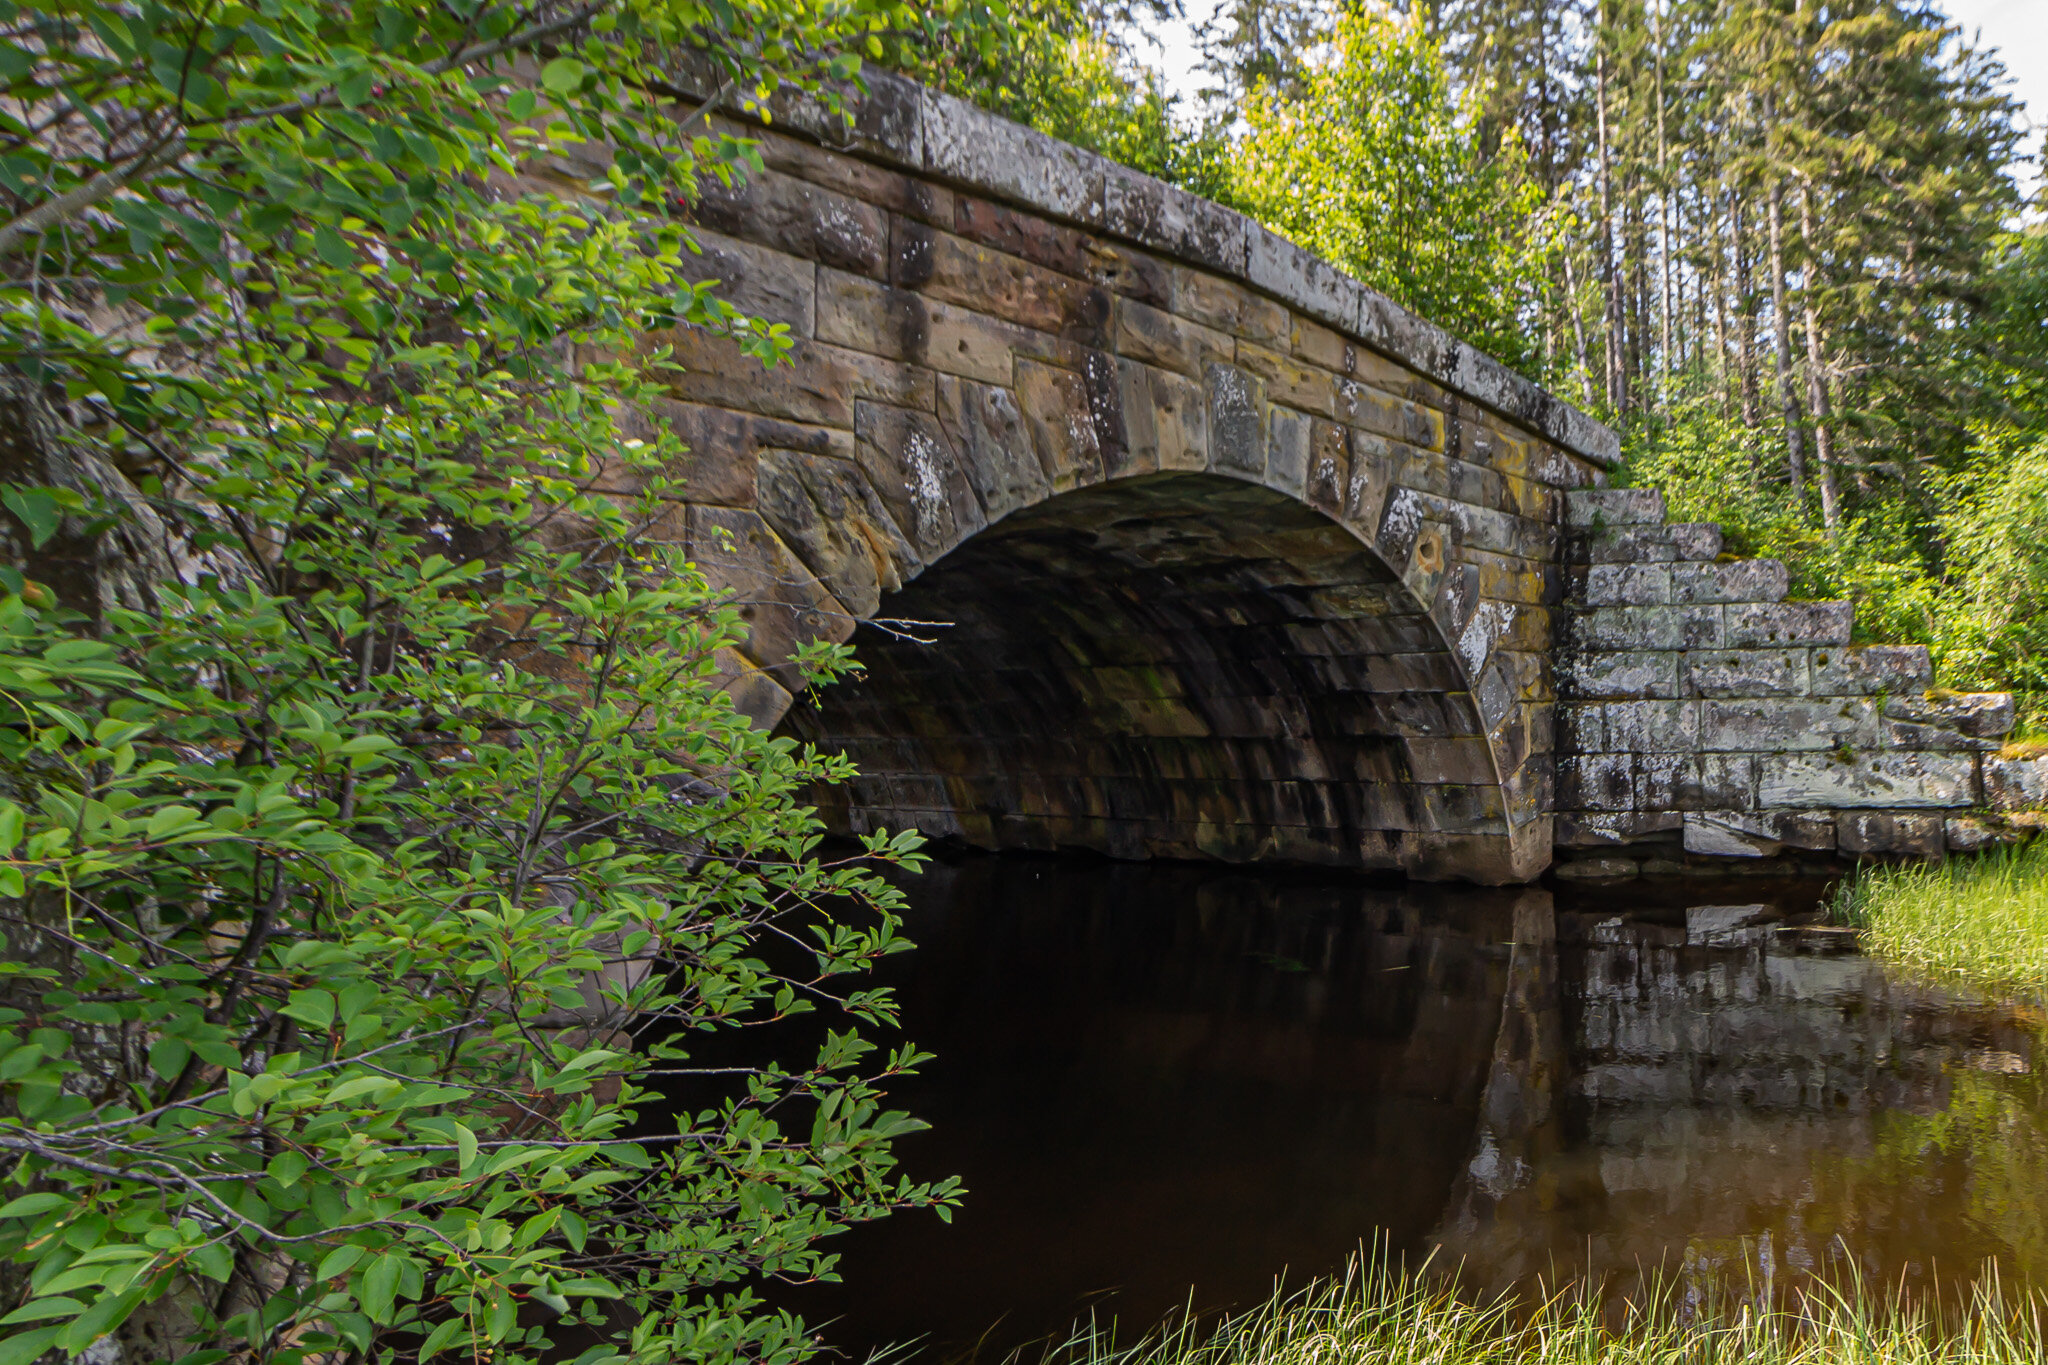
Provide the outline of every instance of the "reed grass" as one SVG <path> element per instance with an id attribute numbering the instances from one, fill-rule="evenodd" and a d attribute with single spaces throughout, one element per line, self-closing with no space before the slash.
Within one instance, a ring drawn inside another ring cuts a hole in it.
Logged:
<path id="1" fill-rule="evenodd" d="M 2039 1297 L 2009 1303 L 1992 1276 L 1947 1308 L 1869 1294 L 1858 1284 L 1842 1292 L 1823 1286 L 1776 1298 L 1774 1307 L 1741 1295 L 1715 1295 L 1675 1279 L 1661 1281 L 1629 1304 L 1616 1305 L 1583 1288 L 1552 1296 L 1507 1296 L 1476 1300 L 1457 1294 L 1443 1277 L 1403 1270 L 1386 1261 L 1364 1258 L 1339 1277 L 1318 1282 L 1215 1325 L 1179 1320 L 1129 1345 L 1118 1345 L 1113 1329 L 1091 1324 L 1045 1352 L 1038 1365 L 1824 1365 L 2001 1365 L 2047 1361 Z"/>
<path id="2" fill-rule="evenodd" d="M 1867 868 L 1839 889 L 1834 908 L 1838 921 L 1861 928 L 1868 949 L 1917 971 L 1957 977 L 1993 989 L 2037 997 L 2048 994 L 2048 838 L 1933 865 L 1900 865 Z"/>

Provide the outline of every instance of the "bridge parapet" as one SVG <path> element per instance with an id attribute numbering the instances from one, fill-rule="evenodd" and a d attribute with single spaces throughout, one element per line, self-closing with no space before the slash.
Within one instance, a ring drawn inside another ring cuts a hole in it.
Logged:
<path id="1" fill-rule="evenodd" d="M 1995 832 L 1978 814 L 2006 766 L 1994 757 L 2014 721 L 2013 699 L 2004 693 L 1961 694 L 1936 689 L 1925 646 L 1852 645 L 1853 607 L 1847 602 L 1785 601 L 1789 574 L 1779 560 L 1726 560 L 1718 527 L 1668 523 L 1662 498 L 1653 490 L 1590 489 L 1567 494 L 1568 611 L 1558 647 L 1557 842 L 1577 854 L 1576 871 L 1625 875 L 1661 853 L 1753 858 L 1788 852 L 1928 855 L 1983 846 Z"/>

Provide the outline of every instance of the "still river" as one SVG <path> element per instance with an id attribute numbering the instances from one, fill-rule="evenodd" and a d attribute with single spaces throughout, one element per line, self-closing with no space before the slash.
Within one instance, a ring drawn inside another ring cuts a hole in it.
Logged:
<path id="1" fill-rule="evenodd" d="M 928 1213 L 894 1218 L 839 1238 L 844 1284 L 803 1287 L 790 1302 L 854 1360 L 887 1343 L 921 1340 L 929 1359 L 1001 1355 L 1088 1314 L 1146 1326 L 1183 1304 L 1214 1311 L 1263 1300 L 1274 1282 L 1328 1271 L 1376 1236 L 1412 1259 L 1432 1252 L 1483 1285 L 1589 1269 L 1622 1286 L 1647 1267 L 1767 1265 L 1779 1283 L 1846 1269 L 1909 1287 L 1970 1277 L 1995 1257 L 2004 1278 L 2048 1286 L 2048 1028 L 2040 1011 L 1905 979 L 1854 953 L 1842 934 L 1818 928 L 1819 883 L 1744 880 L 1503 891 L 1091 861 L 977 856 L 934 866 L 914 883 L 907 934 L 920 946 L 892 963 L 907 1035 L 938 1057 L 891 1095 L 933 1126 L 899 1148 L 912 1175 L 960 1174 L 970 1192 L 950 1226 Z"/>

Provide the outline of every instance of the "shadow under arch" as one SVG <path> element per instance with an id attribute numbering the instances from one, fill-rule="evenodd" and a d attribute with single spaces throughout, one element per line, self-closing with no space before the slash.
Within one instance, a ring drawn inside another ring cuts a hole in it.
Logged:
<path id="1" fill-rule="evenodd" d="M 1498 883 L 1523 880 L 1498 769 L 1462 668 L 1424 602 L 1351 529 L 1294 497 L 1243 479 L 1183 471 L 1092 484 L 1021 509 L 971 535 L 880 603 L 876 619 L 944 623 L 907 636 L 865 621 L 854 638 L 866 674 L 796 706 L 783 723 L 790 733 L 852 756 L 862 777 L 818 793 L 821 815 L 839 833 L 915 826 L 930 835 L 991 849 L 1090 849 L 1114 856 L 1291 862 L 1399 870 L 1417 878 Z"/>

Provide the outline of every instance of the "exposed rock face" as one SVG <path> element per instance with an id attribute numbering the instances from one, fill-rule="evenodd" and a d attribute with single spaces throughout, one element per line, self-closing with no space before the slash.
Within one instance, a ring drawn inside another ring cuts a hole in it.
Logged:
<path id="1" fill-rule="evenodd" d="M 1932 692 L 1932 667 L 1925 647 L 1852 646 L 1853 613 L 1848 602 L 1786 602 L 1786 566 L 1774 560 L 1722 561 L 1717 527 L 1666 524 L 1662 497 L 1653 491 L 1600 489 L 1569 494 L 1570 617 L 1559 647 L 1557 838 L 1561 847 L 1592 849 L 1663 843 L 1697 856 L 1756 858 L 1789 851 L 1931 855 L 1988 841 L 1968 811 L 2004 790 L 2023 791 L 2030 774 L 1992 756 L 2015 719 L 2010 695 Z"/>

